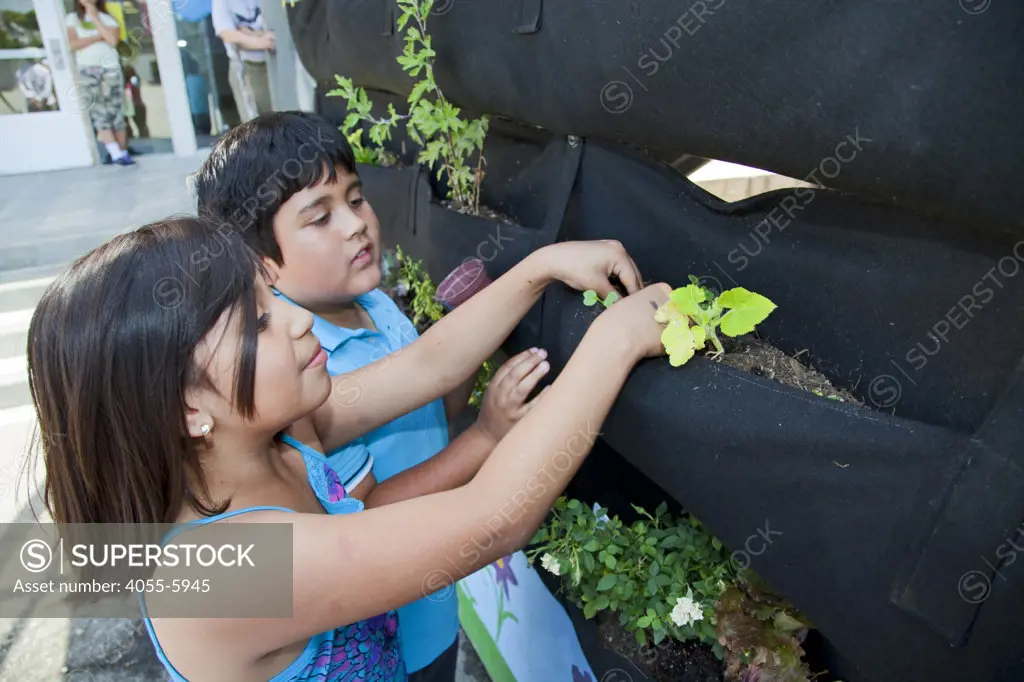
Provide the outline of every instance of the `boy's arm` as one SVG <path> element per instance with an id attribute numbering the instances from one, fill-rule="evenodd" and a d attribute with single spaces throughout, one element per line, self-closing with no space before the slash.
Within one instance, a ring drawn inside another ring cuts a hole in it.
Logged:
<path id="1" fill-rule="evenodd" d="M 367 496 L 364 501 L 366 508 L 378 507 L 421 496 L 453 489 L 468 483 L 477 472 L 499 441 L 533 406 L 533 401 L 526 403 L 526 399 L 550 368 L 544 360 L 547 354 L 529 349 L 512 358 L 499 369 L 485 394 L 480 415 L 476 422 L 435 456 L 378 484 Z"/>
<path id="2" fill-rule="evenodd" d="M 444 397 L 444 403 L 446 418 L 450 425 L 457 420 L 464 410 L 468 407 L 468 403 L 475 385 L 479 369 L 472 373 L 470 378 Z"/>
<path id="3" fill-rule="evenodd" d="M 565 242 L 545 247 L 535 252 L 442 319 L 411 344 L 364 368 L 332 377 L 332 394 L 313 415 L 317 432 L 325 449 L 332 450 L 374 429 L 449 393 L 469 378 L 508 336 L 537 300 L 547 284 L 557 278 L 576 289 L 595 289 L 602 297 L 614 290 L 611 280 L 615 276 L 631 294 L 639 289 L 642 281 L 634 263 L 619 243 L 612 241 Z"/>

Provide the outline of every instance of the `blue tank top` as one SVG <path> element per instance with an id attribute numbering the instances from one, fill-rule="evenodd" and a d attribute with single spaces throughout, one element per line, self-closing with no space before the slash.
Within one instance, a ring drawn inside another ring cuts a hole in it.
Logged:
<path id="1" fill-rule="evenodd" d="M 403 682 L 407 679 L 399 644 L 397 612 L 392 611 L 314 636 L 296 660 L 283 671 L 271 678 L 268 682 Z M 346 495 L 343 485 L 322 454 L 287 435 L 281 435 L 283 441 L 303 454 L 309 482 L 318 499 L 328 514 L 346 514 L 363 510 L 363 502 Z M 174 682 L 188 682 L 168 660 L 159 643 L 140 594 L 140 605 L 145 625 L 158 657 Z M 190 526 L 209 523 L 247 512 L 265 510 L 294 511 L 283 507 L 263 506 L 231 511 L 185 524 L 167 537 L 167 541 Z"/>

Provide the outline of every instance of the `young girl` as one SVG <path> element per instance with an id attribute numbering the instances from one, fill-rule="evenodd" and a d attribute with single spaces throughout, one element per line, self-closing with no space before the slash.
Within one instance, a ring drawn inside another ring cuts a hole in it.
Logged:
<path id="1" fill-rule="evenodd" d="M 403 352 L 376 363 L 391 373 L 411 359 L 425 362 L 442 345 L 459 343 L 463 353 L 437 353 L 434 386 L 428 390 L 416 382 L 388 408 L 371 393 L 352 395 L 352 376 L 328 377 L 309 313 L 274 296 L 254 255 L 234 233 L 217 233 L 196 218 L 156 223 L 118 237 L 76 262 L 43 296 L 29 330 L 30 386 L 39 417 L 47 477 L 46 504 L 57 523 L 181 523 L 187 528 L 209 523 L 290 524 L 293 535 L 290 618 L 146 618 L 150 636 L 174 680 L 404 680 L 393 610 L 474 571 L 523 546 L 589 451 L 600 425 L 633 365 L 644 357 L 662 354 L 661 329 L 652 315 L 670 292 L 664 283 L 639 290 L 636 269 L 621 278 L 632 293 L 599 315 L 558 379 L 496 446 L 474 475 L 459 488 L 438 490 L 436 468 L 445 464 L 442 454 L 367 491 L 365 502 L 348 496 L 319 453 L 439 396 L 465 380 L 556 276 L 575 286 L 610 291 L 609 273 L 624 272 L 621 256 L 602 242 L 566 243 L 540 249 L 439 322 Z M 347 416 L 352 412 L 368 416 L 356 427 Z M 496 512 L 516 508 L 495 525 Z M 544 371 L 542 361 L 520 375 Z M 488 543 L 470 543 L 486 531 Z"/>

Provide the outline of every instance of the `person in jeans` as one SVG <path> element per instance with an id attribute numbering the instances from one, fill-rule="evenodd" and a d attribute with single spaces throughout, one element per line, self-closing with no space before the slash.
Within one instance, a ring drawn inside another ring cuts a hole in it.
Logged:
<path id="1" fill-rule="evenodd" d="M 92 124 L 115 164 L 129 166 L 135 164 L 127 150 L 127 134 L 124 110 L 124 77 L 116 47 L 120 39 L 120 25 L 114 17 L 105 12 L 105 0 L 76 0 L 75 11 L 68 14 L 65 21 L 70 48 L 74 51 L 79 77 L 81 105 L 87 107 Z"/>
<path id="2" fill-rule="evenodd" d="M 274 32 L 264 29 L 262 14 L 258 0 L 212 0 L 212 21 L 215 32 L 224 43 L 229 59 L 229 81 L 242 124 L 272 109 L 267 71 L 267 53 L 275 49 Z"/>

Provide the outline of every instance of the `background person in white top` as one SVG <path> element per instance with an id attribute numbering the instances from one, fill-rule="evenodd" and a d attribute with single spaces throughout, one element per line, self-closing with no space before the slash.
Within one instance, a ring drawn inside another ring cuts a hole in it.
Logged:
<path id="1" fill-rule="evenodd" d="M 224 43 L 230 59 L 229 80 L 242 123 L 272 110 L 266 63 L 267 53 L 275 49 L 275 38 L 273 32 L 264 29 L 262 14 L 258 0 L 212 0 L 211 14 L 214 30 Z"/>
<path id="2" fill-rule="evenodd" d="M 116 19 L 105 12 L 105 0 L 76 0 L 75 12 L 69 13 L 66 17 L 69 44 L 75 55 L 75 60 L 79 75 L 80 101 L 87 109 L 100 141 L 104 143 L 112 161 L 117 164 L 126 166 L 135 164 L 127 151 L 126 124 L 123 107 L 124 89 L 124 79 L 116 46 L 120 39 L 120 26 Z"/>

